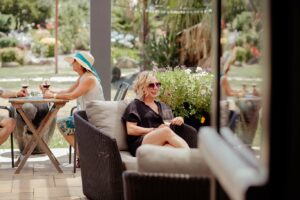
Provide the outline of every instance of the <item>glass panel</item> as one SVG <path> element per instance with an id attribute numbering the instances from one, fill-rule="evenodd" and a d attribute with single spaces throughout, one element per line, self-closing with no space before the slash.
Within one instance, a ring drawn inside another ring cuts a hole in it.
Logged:
<path id="1" fill-rule="evenodd" d="M 222 49 L 220 61 L 221 65 L 221 73 L 220 77 L 221 89 L 221 103 L 220 118 L 221 127 L 229 127 L 235 134 L 243 142 L 253 150 L 259 154 L 261 144 L 262 128 L 262 100 L 263 96 L 262 87 L 263 82 L 262 75 L 263 70 L 262 57 L 262 41 L 261 41 L 263 29 L 262 24 L 262 14 L 260 1 L 254 0 L 249 1 L 239 0 L 223 0 L 221 10 L 221 49 Z"/>

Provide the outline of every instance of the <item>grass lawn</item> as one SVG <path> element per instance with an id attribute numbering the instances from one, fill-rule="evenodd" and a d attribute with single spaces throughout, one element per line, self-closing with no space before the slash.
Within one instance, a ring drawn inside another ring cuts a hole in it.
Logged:
<path id="1" fill-rule="evenodd" d="M 260 67 L 262 66 L 256 65 L 243 65 L 242 67 L 234 66 L 231 67 L 229 72 L 228 74 L 228 78 L 231 86 L 235 89 L 240 89 L 242 88 L 242 84 L 246 84 L 249 91 L 250 90 L 251 92 L 252 88 L 252 84 L 256 84 L 258 89 L 262 86 L 262 77 L 263 77 L 261 68 Z"/>

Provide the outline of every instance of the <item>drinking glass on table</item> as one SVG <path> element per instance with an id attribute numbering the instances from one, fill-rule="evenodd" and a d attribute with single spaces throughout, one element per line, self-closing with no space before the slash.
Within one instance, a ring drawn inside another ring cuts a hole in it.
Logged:
<path id="1" fill-rule="evenodd" d="M 29 79 L 27 78 L 23 78 L 21 81 L 21 86 L 23 89 L 27 89 L 29 86 Z"/>
<path id="2" fill-rule="evenodd" d="M 171 109 L 163 109 L 162 112 L 163 117 L 162 115 L 162 117 L 165 124 L 170 125 L 171 123 L 171 121 L 174 117 L 173 113 Z"/>
<path id="3" fill-rule="evenodd" d="M 45 89 L 49 89 L 50 85 L 51 85 L 50 80 L 49 78 L 44 78 L 42 83 L 42 87 Z"/>
<path id="4" fill-rule="evenodd" d="M 21 86 L 23 90 L 25 90 L 26 95 L 28 95 L 29 94 L 27 88 L 28 90 L 29 84 L 29 78 L 25 78 L 21 79 Z"/>

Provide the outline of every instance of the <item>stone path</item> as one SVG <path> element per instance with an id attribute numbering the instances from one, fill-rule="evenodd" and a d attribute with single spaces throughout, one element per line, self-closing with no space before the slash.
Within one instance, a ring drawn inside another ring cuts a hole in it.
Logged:
<path id="1" fill-rule="evenodd" d="M 53 152 L 58 159 L 64 173 L 62 174 L 58 173 L 46 155 L 35 155 L 30 157 L 22 170 L 20 174 L 14 174 L 15 169 L 11 169 L 11 164 L 10 149 L 0 149 L 0 200 L 45 200 L 49 199 L 54 200 L 87 200 L 87 198 L 83 195 L 82 190 L 81 173 L 79 168 L 75 175 L 73 172 L 73 164 L 68 164 L 68 148 L 59 148 L 57 149 L 52 149 Z M 17 150 L 15 154 L 19 153 Z"/>

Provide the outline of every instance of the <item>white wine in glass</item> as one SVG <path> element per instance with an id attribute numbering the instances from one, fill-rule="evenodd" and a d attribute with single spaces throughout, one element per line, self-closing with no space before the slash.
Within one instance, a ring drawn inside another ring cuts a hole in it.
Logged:
<path id="1" fill-rule="evenodd" d="M 162 117 L 165 124 L 170 125 L 172 120 L 174 117 L 171 109 L 163 109 L 162 112 L 163 116 Z"/>

